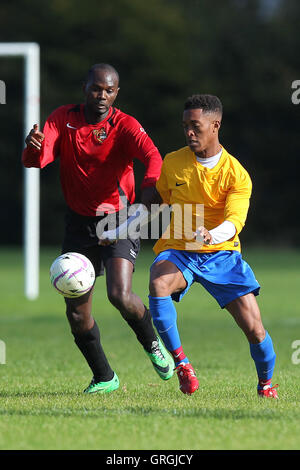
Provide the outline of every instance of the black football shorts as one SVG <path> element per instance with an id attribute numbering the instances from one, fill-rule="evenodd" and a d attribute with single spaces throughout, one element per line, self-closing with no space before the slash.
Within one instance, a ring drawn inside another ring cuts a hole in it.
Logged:
<path id="1" fill-rule="evenodd" d="M 96 233 L 97 224 L 102 218 L 101 216 L 89 217 L 80 215 L 68 209 L 65 218 L 65 233 L 61 253 L 74 252 L 80 253 L 86 256 L 92 263 L 94 267 L 96 276 L 100 276 L 104 274 L 105 265 L 107 261 L 112 258 L 123 258 L 129 260 L 135 267 L 135 261 L 138 255 L 140 248 L 140 239 L 121 239 L 107 246 L 102 246 L 98 244 L 99 240 Z"/>

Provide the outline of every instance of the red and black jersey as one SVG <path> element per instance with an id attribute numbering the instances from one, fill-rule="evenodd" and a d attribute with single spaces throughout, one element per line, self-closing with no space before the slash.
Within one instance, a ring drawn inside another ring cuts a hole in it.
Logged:
<path id="1" fill-rule="evenodd" d="M 135 200 L 135 184 L 133 168 L 133 159 L 137 157 L 146 167 L 142 188 L 155 185 L 159 177 L 162 163 L 162 159 L 158 150 L 139 122 L 134 118 L 111 106 L 107 116 L 104 120 L 96 124 L 87 124 L 84 114 L 84 105 L 68 105 L 62 106 L 53 111 L 46 121 L 42 132 L 45 136 L 41 152 L 31 147 L 25 148 L 23 152 L 22 159 L 24 166 L 42 168 L 58 158 L 60 159 L 60 175 L 62 188 L 67 205 L 76 213 L 87 216 L 94 216 L 102 212 L 110 213 L 118 211 L 123 207 L 120 195 L 124 195 L 131 205 Z"/>

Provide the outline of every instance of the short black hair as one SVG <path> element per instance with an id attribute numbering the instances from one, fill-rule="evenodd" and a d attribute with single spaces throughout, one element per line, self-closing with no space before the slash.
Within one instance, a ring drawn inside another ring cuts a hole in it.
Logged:
<path id="1" fill-rule="evenodd" d="M 88 71 L 86 79 L 86 83 L 87 83 L 93 79 L 93 75 L 95 70 L 100 69 L 105 70 L 114 74 L 115 74 L 119 83 L 119 75 L 117 71 L 112 65 L 105 63 L 97 63 L 90 67 L 90 68 Z"/>
<path id="2" fill-rule="evenodd" d="M 222 116 L 223 111 L 223 107 L 220 99 L 216 96 L 208 94 L 195 94 L 187 98 L 184 105 L 184 110 L 193 109 L 203 109 L 203 112 L 208 113 L 217 113 Z"/>

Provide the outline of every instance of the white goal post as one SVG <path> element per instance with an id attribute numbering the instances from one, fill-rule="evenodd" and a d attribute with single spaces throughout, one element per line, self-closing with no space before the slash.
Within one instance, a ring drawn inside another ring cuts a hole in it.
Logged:
<path id="1" fill-rule="evenodd" d="M 26 297 L 31 300 L 37 299 L 39 293 L 39 236 L 40 224 L 39 220 L 40 202 L 40 170 L 36 168 L 24 168 L 24 214 L 23 231 L 25 284 L 24 288 Z M 24 74 L 25 82 L 24 105 L 24 140 L 34 123 L 39 123 L 40 115 L 40 46 L 36 43 L 0 43 L 0 56 L 11 57 L 24 57 Z M 6 90 L 9 96 L 9 84 L 6 84 Z"/>

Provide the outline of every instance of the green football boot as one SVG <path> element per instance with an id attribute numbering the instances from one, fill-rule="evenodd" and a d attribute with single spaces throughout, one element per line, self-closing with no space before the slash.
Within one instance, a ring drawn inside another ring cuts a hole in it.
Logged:
<path id="1" fill-rule="evenodd" d="M 159 337 L 157 337 L 157 341 L 152 342 L 151 352 L 145 351 L 147 355 L 150 359 L 155 370 L 161 379 L 166 380 L 170 379 L 173 376 L 175 367 L 174 361 L 170 354 L 167 351 L 163 345 Z"/>
<path id="2" fill-rule="evenodd" d="M 88 394 L 95 393 L 109 393 L 119 388 L 119 381 L 118 377 L 116 373 L 115 372 L 113 377 L 110 381 L 102 382 L 95 382 L 94 377 L 88 387 L 84 390 L 84 393 L 90 393 Z"/>

